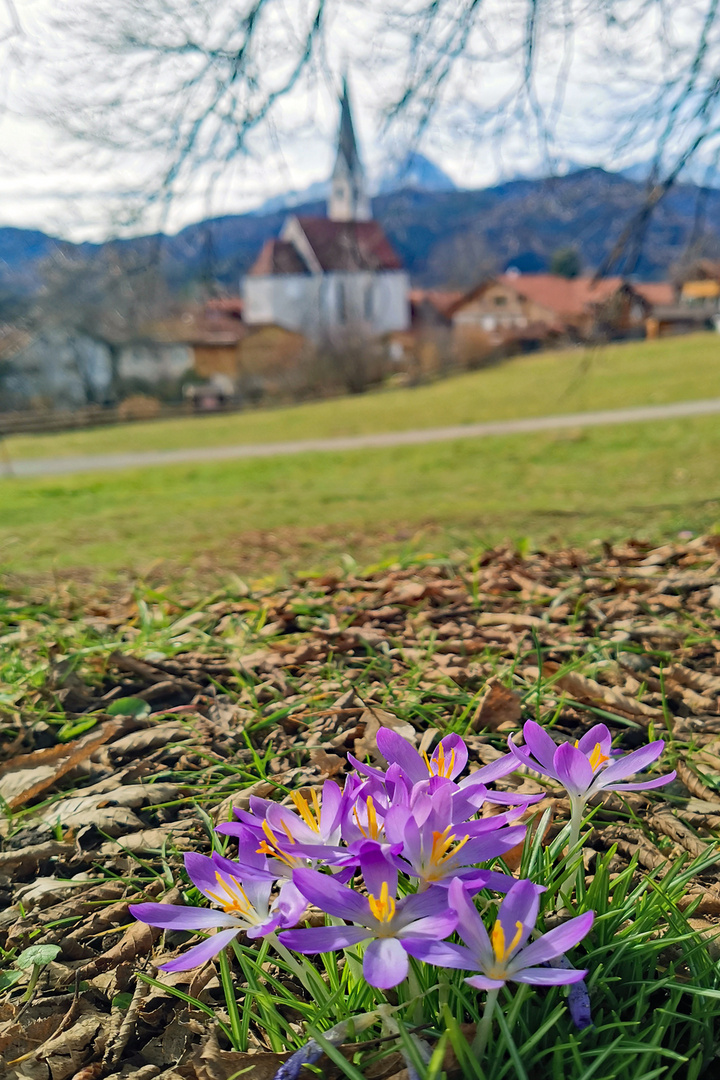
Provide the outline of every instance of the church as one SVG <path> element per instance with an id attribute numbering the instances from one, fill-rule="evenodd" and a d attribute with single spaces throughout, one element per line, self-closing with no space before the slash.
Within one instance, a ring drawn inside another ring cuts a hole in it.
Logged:
<path id="1" fill-rule="evenodd" d="M 242 284 L 244 322 L 250 326 L 273 324 L 298 332 L 317 345 L 341 345 L 351 339 L 362 340 L 409 328 L 409 278 L 379 223 L 374 220 L 352 118 L 347 83 L 343 83 L 337 155 L 332 177 L 327 217 L 288 216 L 278 238 L 267 241 Z"/>

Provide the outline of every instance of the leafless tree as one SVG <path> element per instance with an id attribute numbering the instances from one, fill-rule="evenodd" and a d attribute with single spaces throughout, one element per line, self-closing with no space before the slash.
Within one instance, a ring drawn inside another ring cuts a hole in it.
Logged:
<path id="1" fill-rule="evenodd" d="M 232 156 L 252 153 L 254 136 L 270 126 L 281 102 L 331 59 L 338 66 L 337 40 L 346 43 L 348 62 L 374 70 L 389 129 L 410 143 L 431 132 L 451 131 L 488 154 L 540 148 L 551 170 L 566 155 L 569 130 L 587 153 L 610 148 L 618 160 L 645 159 L 648 173 L 647 192 L 600 270 L 606 271 L 623 259 L 625 270 L 632 270 L 654 209 L 691 166 L 713 167 L 720 150 L 720 0 L 454 0 L 319 0 L 57 0 L 42 35 L 16 49 L 18 59 L 46 72 L 46 86 L 54 86 L 52 111 L 44 106 L 44 115 L 89 145 L 136 155 L 138 181 L 127 206 L 163 205 L 200 172 L 210 181 Z"/>

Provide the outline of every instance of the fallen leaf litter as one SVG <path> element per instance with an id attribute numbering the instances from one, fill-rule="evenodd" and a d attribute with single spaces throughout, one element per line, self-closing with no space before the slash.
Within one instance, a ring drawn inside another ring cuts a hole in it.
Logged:
<path id="1" fill-rule="evenodd" d="M 181 1080 L 222 1080 L 251 1066 L 253 1080 L 272 1077 L 287 1055 L 272 1053 L 259 1027 L 251 1032 L 250 1053 L 240 1054 L 221 1046 L 206 1014 L 135 978 L 137 969 L 156 977 L 156 964 L 176 951 L 180 938 L 161 934 L 129 920 L 127 905 L 141 898 L 178 899 L 168 886 L 185 850 L 209 850 L 207 820 L 217 823 L 255 794 L 283 799 L 287 787 L 306 789 L 343 774 L 346 752 L 373 755 L 378 727 L 391 726 L 426 750 L 443 724 L 461 725 L 477 765 L 493 760 L 525 719 L 557 714 L 557 736 L 574 738 L 602 718 L 629 750 L 650 735 L 673 738 L 679 778 L 667 791 L 604 796 L 585 854 L 589 874 L 596 854 L 615 846 L 618 871 L 635 854 L 645 869 L 661 869 L 680 852 L 695 857 L 719 834 L 720 808 L 720 537 L 701 537 L 652 549 L 634 540 L 590 555 L 576 550 L 521 556 L 511 548 L 487 552 L 473 568 L 427 561 L 408 568 L 300 579 L 291 587 L 245 589 L 190 612 L 158 600 L 166 651 L 140 649 L 136 600 L 97 602 L 59 616 L 94 633 L 98 645 L 84 656 L 55 658 L 42 650 L 27 621 L 7 624 L 7 637 L 26 667 L 43 674 L 4 696 L 0 794 L 14 814 L 3 821 L 0 857 L 0 945 L 11 950 L 42 942 L 61 946 L 28 1005 L 16 993 L 0 996 L 0 1067 L 8 1080 Z M 687 902 L 700 899 L 693 921 L 712 947 L 720 927 L 720 871 L 711 870 L 689 888 Z M 159 978 L 222 1013 L 223 1001 L 215 966 Z M 371 1074 L 380 1080 L 403 1067 L 395 1054 Z M 548 784 L 547 804 L 561 818 L 568 808 Z M 541 791 L 531 776 L 515 775 L 506 784 Z M 42 708 L 65 720 L 61 729 L 41 720 Z M 122 715 L 124 699 L 148 704 Z M 267 764 L 265 777 L 257 772 L 257 755 Z"/>

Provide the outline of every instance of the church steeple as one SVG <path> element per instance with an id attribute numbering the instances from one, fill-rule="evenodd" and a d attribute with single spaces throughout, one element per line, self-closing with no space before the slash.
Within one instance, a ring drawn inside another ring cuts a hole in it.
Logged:
<path id="1" fill-rule="evenodd" d="M 331 182 L 331 192 L 328 204 L 328 217 L 335 221 L 364 221 L 371 220 L 372 216 L 370 201 L 367 194 L 365 176 L 358 150 L 350 106 L 347 78 L 343 80 L 343 86 L 337 155 Z"/>

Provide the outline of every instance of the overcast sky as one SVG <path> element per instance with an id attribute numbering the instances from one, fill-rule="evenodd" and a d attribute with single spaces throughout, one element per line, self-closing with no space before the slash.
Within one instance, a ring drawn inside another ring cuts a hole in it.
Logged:
<path id="1" fill-rule="evenodd" d="M 521 174 L 563 170 L 565 161 L 619 168 L 651 157 L 657 132 L 651 125 L 637 127 L 624 146 L 618 138 L 618 115 L 654 95 L 662 76 L 662 51 L 657 48 L 659 28 L 652 14 L 634 27 L 627 43 L 641 74 L 632 73 L 612 52 L 600 21 L 585 17 L 572 38 L 553 26 L 542 36 L 543 62 L 534 82 L 534 100 L 521 103 L 512 97 L 520 76 L 512 47 L 523 29 L 519 17 L 525 0 L 494 0 L 495 22 L 488 18 L 464 61 L 458 64 L 444 84 L 441 105 L 422 136 L 418 147 L 461 187 L 481 187 Z M 407 42 L 397 32 L 387 33 L 384 4 L 337 2 L 322 60 L 271 113 L 269 121 L 251 133 L 243 152 L 218 157 L 181 175 L 170 208 L 155 208 L 124 228 L 138 233 L 160 225 L 170 231 L 203 217 L 248 211 L 272 196 L 327 178 L 332 165 L 338 110 L 336 95 L 343 67 L 349 70 L 357 125 L 367 169 L 375 178 L 414 143 L 413 116 L 384 130 L 385 113 L 407 73 Z M 67 0 L 15 0 L 21 33 L 8 37 L 14 27 L 11 9 L 0 0 L 0 47 L 9 52 L 0 68 L 0 224 L 40 228 L 71 239 L 100 239 L 119 230 L 123 207 L 131 204 L 133 191 L 146 190 L 163 166 L 161 151 L 102 148 L 69 135 L 39 113 L 52 111 L 54 101 L 67 103 L 65 75 L 73 54 L 69 38 L 53 37 L 52 20 L 60 21 Z M 112 58 L 100 51 L 97 69 L 84 53 L 84 95 L 92 99 L 95 79 L 99 99 Z M 706 0 L 680 0 L 677 38 L 696 19 Z M 507 94 L 508 105 L 494 123 L 487 118 Z M 74 0 L 74 7 L 92 12 L 92 0 Z M 285 13 L 301 8 L 305 0 L 289 0 Z M 518 11 L 518 25 L 512 24 L 512 10 Z"/>

